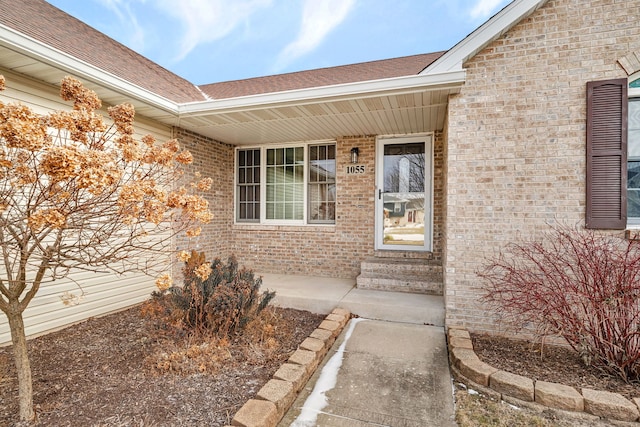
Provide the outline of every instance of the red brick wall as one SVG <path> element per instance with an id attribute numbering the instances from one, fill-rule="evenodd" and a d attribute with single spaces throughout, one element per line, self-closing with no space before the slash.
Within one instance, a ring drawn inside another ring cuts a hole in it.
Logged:
<path id="1" fill-rule="evenodd" d="M 446 237 L 445 279 L 446 321 L 449 326 L 463 325 L 472 330 L 494 332 L 499 330 L 496 313 L 489 312 L 479 299 L 483 293 L 476 271 L 505 244 L 514 240 L 534 238 L 547 229 L 550 222 L 561 221 L 571 225 L 585 222 L 585 179 L 586 85 L 588 81 L 624 77 L 628 76 L 617 61 L 633 52 L 640 52 L 640 2 L 605 0 L 555 0 L 548 3 L 469 60 L 464 66 L 467 70 L 467 80 L 461 93 L 450 99 L 447 130 Z"/>
<path id="2" fill-rule="evenodd" d="M 213 222 L 205 227 L 202 236 L 194 240 L 192 245 L 204 251 L 208 258 L 219 257 L 225 258 L 234 253 L 241 264 L 260 272 L 354 278 L 360 273 L 360 261 L 372 256 L 425 257 L 442 260 L 443 199 L 443 139 L 441 133 L 436 134 L 434 140 L 434 253 L 425 253 L 390 251 L 374 252 L 375 212 L 375 160 L 376 138 L 372 136 L 339 137 L 336 142 L 336 225 L 285 226 L 280 225 L 234 224 L 233 178 L 234 174 L 234 150 L 232 146 L 214 141 L 177 128 L 176 136 L 194 155 L 193 170 L 199 170 L 205 176 L 212 176 L 215 185 L 207 196 L 214 214 Z M 359 147 L 359 165 L 364 166 L 365 174 L 347 174 L 346 168 L 350 165 L 350 152 L 353 147 Z M 186 246 L 186 242 L 182 241 L 177 246 Z"/>
<path id="3" fill-rule="evenodd" d="M 231 227 L 233 220 L 233 178 L 234 152 L 233 147 L 176 127 L 174 134 L 181 144 L 193 154 L 194 163 L 187 169 L 191 172 L 187 176 L 192 179 L 194 171 L 199 171 L 203 177 L 212 177 L 213 185 L 211 189 L 205 196 L 213 213 L 213 219 L 210 224 L 204 225 L 202 235 L 190 241 L 180 240 L 175 243 L 179 249 L 188 247 L 204 252 L 209 259 L 220 257 L 224 259 L 230 255 L 230 243 L 232 238 Z"/>
<path id="4" fill-rule="evenodd" d="M 237 224 L 232 226 L 233 237 L 232 250 L 242 263 L 257 271 L 288 274 L 317 275 L 332 277 L 355 277 L 359 274 L 360 260 L 373 255 L 375 167 L 375 137 L 347 137 L 336 140 L 336 225 L 290 226 L 252 225 Z M 346 174 L 346 168 L 350 163 L 350 151 L 352 147 L 359 147 L 359 164 L 365 166 L 365 174 Z"/>

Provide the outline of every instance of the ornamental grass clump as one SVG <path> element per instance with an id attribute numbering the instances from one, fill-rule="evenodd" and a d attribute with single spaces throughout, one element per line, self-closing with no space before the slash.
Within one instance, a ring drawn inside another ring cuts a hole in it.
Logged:
<path id="1" fill-rule="evenodd" d="M 253 272 L 244 268 L 239 268 L 235 257 L 231 256 L 225 264 L 218 257 L 210 263 L 206 262 L 204 254 L 193 251 L 189 254 L 185 252 L 180 255 L 185 264 L 183 269 L 184 281 L 183 286 L 173 286 L 168 288 L 166 297 L 171 308 L 179 313 L 171 317 L 178 319 L 182 326 L 197 333 L 214 335 L 218 337 L 228 337 L 244 329 L 269 303 L 275 297 L 275 292 L 266 291 L 259 293 L 263 279 L 255 277 Z"/>
<path id="2" fill-rule="evenodd" d="M 484 269 L 477 274 L 484 279 L 484 300 L 490 303 L 507 323 L 515 327 L 531 329 L 540 340 L 552 335 L 561 336 L 579 354 L 586 365 L 592 365 L 630 382 L 640 381 L 640 242 L 576 227 L 553 225 L 541 240 L 513 243 L 504 248 L 496 258 L 489 260 Z"/>

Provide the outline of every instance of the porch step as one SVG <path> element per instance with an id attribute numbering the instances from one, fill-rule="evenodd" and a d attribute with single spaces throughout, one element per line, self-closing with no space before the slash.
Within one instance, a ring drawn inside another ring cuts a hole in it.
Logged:
<path id="1" fill-rule="evenodd" d="M 443 295 L 443 275 L 442 266 L 436 264 L 432 261 L 419 259 L 379 258 L 371 258 L 361 262 L 361 273 L 356 280 L 357 288 L 401 292 L 405 292 L 435 295 Z"/>

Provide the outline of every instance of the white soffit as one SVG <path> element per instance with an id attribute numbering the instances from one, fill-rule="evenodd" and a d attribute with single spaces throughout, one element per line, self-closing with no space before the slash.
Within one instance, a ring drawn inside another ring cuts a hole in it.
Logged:
<path id="1" fill-rule="evenodd" d="M 331 139 L 346 135 L 395 134 L 414 133 L 442 130 L 449 96 L 459 92 L 465 80 L 465 70 L 439 74 L 411 76 L 289 91 L 216 100 L 180 105 L 179 125 L 205 136 L 236 145 L 292 142 L 290 141 Z"/>
<path id="2" fill-rule="evenodd" d="M 140 114 L 171 126 L 179 126 L 223 142 L 234 144 L 281 142 L 286 140 L 323 139 L 355 134 L 381 134 L 421 132 L 442 129 L 448 96 L 459 92 L 465 80 L 465 71 L 461 69 L 423 75 L 416 75 L 231 98 L 178 104 L 121 78 L 5 26 L 0 25 L 0 66 L 56 86 L 64 75 L 71 74 L 81 79 L 108 104 L 131 102 Z M 287 109 L 295 116 L 289 117 Z"/>
<path id="3" fill-rule="evenodd" d="M 419 74 L 441 73 L 450 71 L 461 70 L 463 63 L 477 53 L 487 45 L 502 35 L 515 25 L 545 4 L 548 0 L 514 0 L 439 58 Z"/>

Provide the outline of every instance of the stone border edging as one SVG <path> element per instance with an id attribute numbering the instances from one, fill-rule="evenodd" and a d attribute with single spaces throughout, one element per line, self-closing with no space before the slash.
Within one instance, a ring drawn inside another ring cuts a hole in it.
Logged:
<path id="1" fill-rule="evenodd" d="M 451 327 L 447 332 L 450 362 L 453 371 L 463 378 L 477 386 L 491 396 L 507 401 L 511 398 L 517 402 L 536 403 L 545 407 L 572 413 L 586 413 L 596 417 L 619 421 L 636 422 L 640 417 L 640 398 L 635 398 L 631 401 L 617 393 L 582 388 L 580 392 L 572 387 L 561 384 L 543 381 L 535 381 L 526 377 L 500 370 L 480 360 L 473 348 L 473 344 L 469 333 L 466 329 Z"/>
<path id="2" fill-rule="evenodd" d="M 274 427 L 279 423 L 313 374 L 351 317 L 351 313 L 347 309 L 337 308 L 325 317 L 316 330 L 300 344 L 298 348 L 281 367 L 277 370 L 273 376 L 258 392 L 255 398 L 247 401 L 235 414 L 229 427 Z"/>

